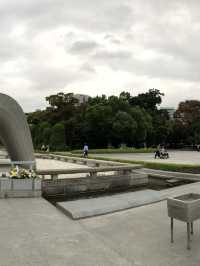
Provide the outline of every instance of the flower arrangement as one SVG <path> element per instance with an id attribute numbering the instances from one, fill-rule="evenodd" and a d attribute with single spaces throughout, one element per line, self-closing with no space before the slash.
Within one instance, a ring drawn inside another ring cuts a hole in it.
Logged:
<path id="1" fill-rule="evenodd" d="M 10 172 L 10 177 L 13 179 L 34 179 L 38 177 L 35 171 L 31 170 L 27 170 L 22 168 L 20 170 L 20 168 L 16 166 L 17 167 L 13 167 Z"/>

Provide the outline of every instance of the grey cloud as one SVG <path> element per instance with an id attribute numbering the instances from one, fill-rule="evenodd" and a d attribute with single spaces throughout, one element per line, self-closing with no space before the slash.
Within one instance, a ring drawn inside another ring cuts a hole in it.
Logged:
<path id="1" fill-rule="evenodd" d="M 31 86 L 33 90 L 42 90 L 42 91 L 46 90 L 50 90 L 61 89 L 72 82 L 77 79 L 77 74 L 73 71 L 67 68 L 62 68 L 45 65 L 32 64 L 31 66 L 27 67 L 26 71 L 24 73 L 25 76 L 30 80 L 32 85 Z"/>
<path id="2" fill-rule="evenodd" d="M 111 68 L 115 71 L 123 71 L 131 73 L 140 76 L 147 76 L 150 78 L 158 78 L 179 80 L 200 82 L 199 69 L 200 65 L 199 61 L 197 64 L 191 64 L 187 63 L 179 58 L 179 59 L 165 55 L 161 55 L 156 58 L 153 58 L 148 60 L 144 60 L 140 59 L 136 56 L 127 50 L 121 51 L 110 52 L 105 50 L 103 50 L 93 55 L 93 60 L 99 64 L 105 64 Z"/>
<path id="3" fill-rule="evenodd" d="M 100 46 L 97 42 L 93 41 L 85 41 L 81 40 L 83 41 L 77 41 L 73 43 L 70 49 L 70 52 L 75 54 L 88 53 L 92 52 L 92 51 Z"/>
<path id="4" fill-rule="evenodd" d="M 43 30 L 55 28 L 64 25 L 70 25 L 87 30 L 100 31 L 108 29 L 117 30 L 126 27 L 131 15 L 129 5 L 128 6 L 129 1 L 123 1 L 123 5 L 121 0 L 112 0 L 108 1 L 104 0 L 100 1 L 90 0 L 73 0 L 75 1 L 67 0 L 60 0 L 56 1 L 52 0 L 43 0 L 25 1 L 27 0 L 15 1 L 9 0 L 7 1 L 3 0 L 0 9 L 1 21 L 6 22 L 7 27 L 14 27 L 18 23 L 25 22 L 29 28 L 29 30 L 35 32 Z"/>
<path id="5" fill-rule="evenodd" d="M 100 60 L 104 62 L 107 62 L 111 60 L 123 60 L 130 59 L 132 57 L 132 53 L 128 50 L 123 50 L 111 51 L 104 49 L 102 49 L 98 51 L 91 57 L 96 60 Z"/>
<path id="6" fill-rule="evenodd" d="M 109 40 L 111 42 L 115 44 L 121 44 L 121 40 L 114 36 L 115 35 L 110 34 L 106 34 L 104 37 L 105 40 Z"/>
<path id="7" fill-rule="evenodd" d="M 199 45 L 200 41 L 200 24 L 199 17 L 200 1 L 194 0 L 177 0 L 173 1 L 159 0 L 81 0 L 29 0 L 14 1 L 10 0 L 1 0 L 0 11 L 1 20 L 0 27 L 1 34 L 0 39 L 0 73 L 3 78 L 0 82 L 0 86 L 14 83 L 14 79 L 23 80 L 27 86 L 27 90 L 34 92 L 38 95 L 40 91 L 48 92 L 57 88 L 61 89 L 69 86 L 75 82 L 81 86 L 82 82 L 89 82 L 90 78 L 94 81 L 94 72 L 99 79 L 97 67 L 101 66 L 110 68 L 110 73 L 116 70 L 135 74 L 142 81 L 143 77 L 148 79 L 157 78 L 164 81 L 168 79 L 172 82 L 190 82 L 198 85 L 200 79 L 198 71 L 200 67 Z M 19 82 L 19 95 L 20 91 L 21 82 Z M 23 29 L 21 34 L 16 33 Z M 59 41 L 57 36 L 61 36 Z M 37 101 L 37 96 L 33 101 Z M 34 103 L 32 107 L 38 105 Z"/>
<path id="8" fill-rule="evenodd" d="M 112 39 L 111 41 L 115 44 L 121 44 L 121 41 L 118 39 Z"/>
<path id="9" fill-rule="evenodd" d="M 81 67 L 80 69 L 81 71 L 85 71 L 89 73 L 95 73 L 95 69 L 92 65 L 88 63 L 84 63 Z"/>

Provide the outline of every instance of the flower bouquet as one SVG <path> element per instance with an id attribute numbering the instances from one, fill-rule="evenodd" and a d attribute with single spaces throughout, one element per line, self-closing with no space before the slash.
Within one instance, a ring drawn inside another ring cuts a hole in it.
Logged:
<path id="1" fill-rule="evenodd" d="M 31 170 L 27 170 L 22 168 L 20 169 L 17 167 L 15 167 L 11 169 L 10 173 L 10 177 L 13 179 L 36 179 L 38 177 L 35 171 Z"/>

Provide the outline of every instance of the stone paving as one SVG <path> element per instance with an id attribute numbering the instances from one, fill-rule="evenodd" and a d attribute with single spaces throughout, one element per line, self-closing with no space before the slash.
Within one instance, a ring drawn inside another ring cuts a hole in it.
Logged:
<path id="1" fill-rule="evenodd" d="M 65 169 L 84 168 L 88 168 L 88 166 L 79 164 L 72 163 L 59 161 L 58 160 L 46 159 L 36 159 L 37 167 L 37 169 L 41 169 L 39 170 L 46 169 L 50 169 L 48 170 L 55 169 L 60 169 L 58 168 Z"/>
<path id="2" fill-rule="evenodd" d="M 194 224 L 195 235 L 192 238 L 192 248 L 190 251 L 186 250 L 186 225 L 175 220 L 174 240 L 174 244 L 170 244 L 170 223 L 167 213 L 166 201 L 144 206 L 115 213 L 76 221 L 70 219 L 43 198 L 37 199 L 6 199 L 0 200 L 0 215 L 1 219 L 0 226 L 0 266 L 38 266 L 119 266 L 199 266 L 200 262 L 200 254 L 199 250 L 200 242 L 200 231 L 199 222 Z M 171 189 L 171 195 L 195 191 L 200 193 L 200 184 L 199 183 Z"/>
<path id="3" fill-rule="evenodd" d="M 114 159 L 134 160 L 141 161 L 154 162 L 165 163 L 169 163 L 188 164 L 200 164 L 200 152 L 194 151 L 181 151 L 177 150 L 175 151 L 168 151 L 170 156 L 170 158 L 168 159 L 154 159 L 154 154 L 152 153 L 134 153 L 108 154 L 91 154 L 94 155 L 96 157 L 102 157 Z"/>
<path id="4" fill-rule="evenodd" d="M 0 199 L 0 266 L 69 266 L 169 266 L 200 266 L 200 254 L 199 250 L 200 242 L 200 231 L 199 222 L 194 222 L 194 229 L 195 233 L 192 238 L 191 251 L 186 250 L 186 224 L 175 220 L 174 239 L 174 244 L 170 244 L 170 222 L 167 216 L 167 210 L 166 201 L 156 203 L 127 210 L 105 215 L 75 221 L 66 216 L 54 206 L 42 198 L 36 199 Z M 162 191 L 162 196 L 177 196 L 181 194 L 192 192 L 200 193 L 200 183 L 194 183 Z M 174 162 L 197 163 L 200 153 L 194 152 L 178 152 L 170 155 Z M 127 159 L 128 154 L 119 154 L 125 159 Z M 158 160 L 163 162 L 166 160 Z M 50 165 L 55 168 L 53 164 Z"/>
<path id="5" fill-rule="evenodd" d="M 58 161 L 59 160 L 45 159 L 36 159 L 37 169 L 41 169 L 39 170 L 46 169 L 50 170 L 53 169 L 65 169 L 84 168 L 88 168 L 88 166 L 84 165 L 77 164 L 73 163 Z M 80 173 L 76 174 L 72 174 L 68 175 L 68 174 L 59 175 L 58 178 L 77 178 L 81 176 L 82 177 L 84 177 L 88 174 L 84 173 Z M 48 178 L 47 175 L 46 178 Z M 49 177 L 50 179 L 50 176 Z"/>
<path id="6" fill-rule="evenodd" d="M 145 190 L 132 192 L 118 193 L 114 195 L 110 196 L 103 196 L 95 198 L 83 199 L 69 201 L 59 202 L 58 201 L 57 205 L 62 211 L 74 219 L 78 219 L 83 218 L 110 213 L 135 207 L 141 206 L 155 202 L 161 201 L 163 199 L 162 192 L 153 190 L 147 189 Z"/>

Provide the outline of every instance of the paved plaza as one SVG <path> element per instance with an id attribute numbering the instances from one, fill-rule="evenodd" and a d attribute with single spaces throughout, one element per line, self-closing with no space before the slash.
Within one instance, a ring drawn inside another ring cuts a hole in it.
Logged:
<path id="1" fill-rule="evenodd" d="M 154 162 L 165 163 L 169 163 L 188 164 L 200 164 L 200 152 L 194 151 L 188 151 L 172 150 L 172 151 L 168 150 L 170 157 L 169 159 L 154 159 L 154 154 L 152 153 L 130 153 L 102 154 L 92 154 L 93 156 L 98 157 L 102 157 L 114 159 L 134 160 L 141 161 Z"/>
<path id="2" fill-rule="evenodd" d="M 71 169 L 78 168 L 76 169 L 83 168 L 88 168 L 88 166 L 80 164 L 66 162 L 50 159 L 36 159 L 37 167 L 37 169 L 41 170 L 48 169 L 48 170 L 55 169 Z"/>
<path id="3" fill-rule="evenodd" d="M 194 236 L 192 236 L 191 251 L 186 250 L 186 224 L 175 220 L 174 239 L 174 244 L 170 244 L 170 220 L 167 215 L 167 208 L 165 200 L 155 203 L 126 210 L 105 215 L 78 220 L 73 220 L 43 198 L 0 199 L 0 266 L 68 266 L 170 266 L 200 266 L 200 254 L 199 250 L 200 242 L 200 232 L 199 221 L 194 223 Z M 177 196 L 186 193 L 192 192 L 200 193 L 200 182 L 177 187 L 161 191 L 162 197 L 173 196 Z M 168 160 L 156 160 L 169 162 L 171 160 L 176 163 L 179 157 L 180 162 L 184 163 L 187 157 L 191 160 L 186 163 L 198 163 L 198 157 L 200 157 L 200 153 L 194 152 L 170 152 L 171 158 Z M 80 166 L 59 161 L 39 159 L 37 162 L 40 169 L 69 168 L 79 167 Z M 129 160 L 132 156 L 139 157 L 146 156 L 146 160 L 151 160 L 152 154 L 112 154 L 111 156 L 119 156 Z M 90 198 L 88 205 L 93 206 L 93 202 Z"/>
<path id="4" fill-rule="evenodd" d="M 186 225 L 175 220 L 174 244 L 170 244 L 170 225 L 167 213 L 166 201 L 115 213 L 76 221 L 70 219 L 48 202 L 41 198 L 37 199 L 4 199 L 0 200 L 0 215 L 1 219 L 0 226 L 0 266 L 64 266 L 144 266 L 199 266 L 200 262 L 200 254 L 199 250 L 200 242 L 200 231 L 199 222 L 194 224 L 195 235 L 192 237 L 191 250 L 186 250 Z M 190 191 L 200 192 L 200 184 L 198 183 L 171 189 L 171 195 L 178 195 Z"/>

